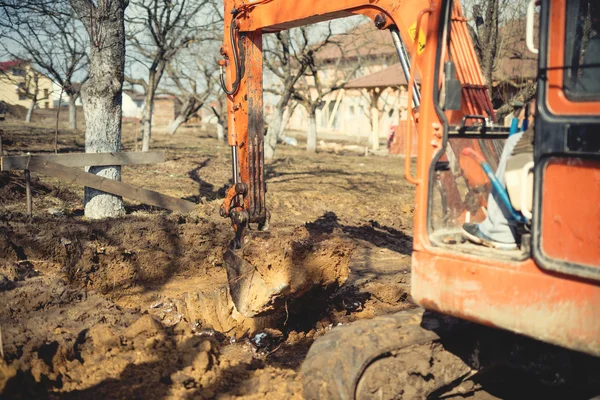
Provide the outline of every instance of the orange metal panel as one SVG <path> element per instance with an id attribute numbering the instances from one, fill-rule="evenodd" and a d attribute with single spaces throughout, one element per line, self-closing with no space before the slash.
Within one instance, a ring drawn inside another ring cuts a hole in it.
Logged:
<path id="1" fill-rule="evenodd" d="M 600 356 L 600 285 L 580 280 L 568 279 L 560 275 L 541 271 L 531 259 L 522 262 L 504 263 L 464 256 L 439 249 L 429 249 L 425 251 L 413 252 L 411 294 L 417 303 L 426 308 L 489 326 L 505 329 L 560 346 Z"/>
<path id="2" fill-rule="evenodd" d="M 563 91 L 564 83 L 565 49 L 566 9 L 567 0 L 556 0 L 549 2 L 550 12 L 549 42 L 548 45 L 548 64 L 547 75 L 548 79 L 547 98 L 547 107 L 554 113 L 558 115 L 598 115 L 600 112 L 600 101 L 580 102 L 574 102 L 568 99 Z"/>
<path id="3" fill-rule="evenodd" d="M 578 158 L 560 159 L 551 159 L 546 167 L 543 176 L 543 186 L 541 220 L 541 239 L 542 250 L 547 257 L 572 263 L 585 264 L 600 268 L 600 161 L 583 160 Z"/>

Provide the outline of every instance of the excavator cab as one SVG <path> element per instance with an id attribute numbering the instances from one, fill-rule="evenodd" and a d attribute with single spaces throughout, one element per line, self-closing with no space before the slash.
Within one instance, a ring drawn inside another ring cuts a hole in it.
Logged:
<path id="1" fill-rule="evenodd" d="M 412 297 L 423 307 L 446 314 L 519 333 L 568 348 L 600 356 L 600 236 L 600 39 L 598 4 L 587 0 L 533 1 L 529 3 L 526 34 L 527 52 L 538 53 L 536 104 L 533 151 L 529 159 L 506 172 L 509 195 L 505 198 L 515 215 L 512 221 L 519 233 L 519 249 L 512 251 L 498 250 L 472 244 L 461 239 L 460 226 L 466 221 L 479 222 L 485 218 L 485 202 L 490 193 L 496 194 L 490 174 L 477 168 L 478 160 L 496 170 L 503 143 L 509 133 L 509 128 L 501 127 L 484 114 L 466 117 L 479 121 L 469 127 L 440 106 L 445 50 L 452 37 L 436 49 L 435 62 L 442 78 L 434 77 L 432 106 L 440 122 L 434 121 L 419 130 L 419 159 L 417 163 L 417 207 L 423 211 L 416 216 L 412 277 Z M 440 25 L 440 36 L 450 26 L 456 23 L 445 19 Z M 449 49 L 450 57 L 459 63 L 460 54 Z M 474 157 L 466 157 L 465 147 L 476 153 Z M 436 139 L 439 129 L 443 132 L 438 149 Z"/>

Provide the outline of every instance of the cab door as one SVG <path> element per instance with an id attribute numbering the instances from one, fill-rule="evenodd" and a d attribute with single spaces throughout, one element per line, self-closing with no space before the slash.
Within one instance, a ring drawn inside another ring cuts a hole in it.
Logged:
<path id="1" fill-rule="evenodd" d="M 537 111 L 535 131 L 535 177 L 532 245 L 534 258 L 538 266 L 546 270 L 593 280 L 600 280 L 600 2 L 596 0 L 551 0 L 541 6 L 540 25 L 540 72 L 537 99 Z"/>

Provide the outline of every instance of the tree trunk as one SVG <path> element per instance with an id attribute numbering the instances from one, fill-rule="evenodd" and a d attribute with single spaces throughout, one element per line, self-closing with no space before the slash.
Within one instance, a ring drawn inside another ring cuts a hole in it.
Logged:
<path id="1" fill-rule="evenodd" d="M 33 99 L 30 105 L 26 114 L 25 121 L 27 123 L 31 123 L 32 118 L 34 110 L 36 103 L 36 101 L 37 100 Z"/>
<path id="2" fill-rule="evenodd" d="M 110 152 L 119 152 L 121 148 L 122 89 L 125 63 L 125 44 L 124 13 L 127 2 L 122 0 L 102 3 L 95 7 L 96 18 L 90 22 L 90 5 L 86 2 L 71 0 L 84 24 L 93 24 L 93 29 L 87 29 L 92 33 L 89 56 L 88 79 L 84 84 L 81 91 L 86 122 L 85 149 L 87 153 Z M 121 216 L 125 213 L 122 198 L 90 188 L 86 187 L 84 200 L 85 216 L 90 219 Z M 121 180 L 121 166 L 103 166 L 101 167 L 89 167 L 88 172 L 114 180 Z"/>
<path id="3" fill-rule="evenodd" d="M 498 40 L 499 8 L 499 0 L 488 0 L 486 6 L 485 13 L 485 17 L 482 16 L 480 10 L 477 11 L 476 19 L 476 23 L 480 45 L 482 50 L 480 54 L 481 58 L 480 60 L 482 72 L 489 90 L 490 97 L 492 97 L 493 76 L 494 64 L 498 51 Z"/>
<path id="4" fill-rule="evenodd" d="M 73 94 L 69 94 L 69 119 L 70 129 L 76 130 L 77 128 L 77 116 L 76 103 L 76 99 Z"/>
<path id="5" fill-rule="evenodd" d="M 186 122 L 186 116 L 182 114 L 180 114 L 169 124 L 168 128 L 168 132 L 171 136 L 172 135 L 176 132 L 181 125 Z"/>
<path id="6" fill-rule="evenodd" d="M 217 139 L 222 142 L 225 141 L 225 128 L 222 120 L 219 118 L 217 122 Z"/>
<path id="7" fill-rule="evenodd" d="M 151 134 L 152 122 L 152 118 L 154 103 L 154 97 L 151 93 L 151 89 L 149 89 L 146 95 L 142 112 L 142 151 L 149 151 L 150 147 Z"/>
<path id="8" fill-rule="evenodd" d="M 264 158 L 271 161 L 274 157 L 276 147 L 285 108 L 285 106 L 280 108 L 278 103 L 275 110 L 269 123 L 267 132 L 265 140 L 264 153 Z"/>
<path id="9" fill-rule="evenodd" d="M 372 146 L 372 150 L 376 151 L 379 150 L 379 111 L 377 107 L 372 107 L 371 109 L 372 129 L 371 136 Z"/>
<path id="10" fill-rule="evenodd" d="M 33 89 L 32 98 L 32 102 L 27 112 L 25 121 L 26 123 L 30 123 L 32 119 L 33 113 L 38 100 L 39 81 L 39 77 L 36 72 L 34 72 L 32 78 Z M 26 90 L 28 94 L 29 92 L 29 86 L 28 84 Z"/>
<path id="11" fill-rule="evenodd" d="M 316 110 L 309 110 L 308 121 L 307 144 L 307 151 L 311 153 L 315 153 L 317 146 L 317 131 L 316 114 Z"/>
<path id="12" fill-rule="evenodd" d="M 295 107 L 287 107 L 285 110 L 280 126 L 278 137 L 281 139 L 283 139 L 285 135 L 284 134 L 285 130 L 294 111 Z"/>

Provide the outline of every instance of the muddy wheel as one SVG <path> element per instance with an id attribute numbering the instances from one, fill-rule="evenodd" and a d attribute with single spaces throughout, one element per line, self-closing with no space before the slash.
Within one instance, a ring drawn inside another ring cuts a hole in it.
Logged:
<path id="1" fill-rule="evenodd" d="M 305 399 L 361 399 L 422 398 L 469 372 L 470 368 L 459 358 L 448 353 L 439 342 L 440 337 L 436 331 L 449 329 L 454 330 L 462 324 L 458 321 L 451 318 L 428 314 L 424 316 L 421 308 L 388 316 L 355 322 L 347 326 L 337 328 L 314 342 L 302 366 L 301 371 Z"/>
<path id="2" fill-rule="evenodd" d="M 436 341 L 425 345 L 415 345 L 395 352 L 375 361 L 368 366 L 360 378 L 357 386 L 355 395 L 357 400 L 380 399 L 419 399 L 426 398 L 434 392 L 466 376 L 471 372 L 471 368 L 457 356 L 446 350 L 442 344 Z"/>

